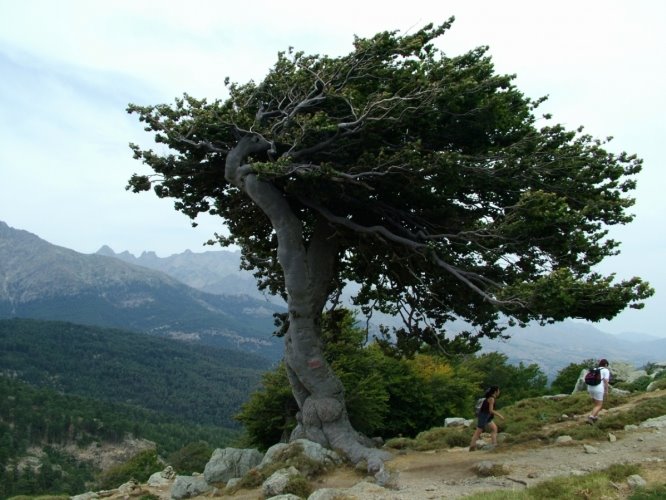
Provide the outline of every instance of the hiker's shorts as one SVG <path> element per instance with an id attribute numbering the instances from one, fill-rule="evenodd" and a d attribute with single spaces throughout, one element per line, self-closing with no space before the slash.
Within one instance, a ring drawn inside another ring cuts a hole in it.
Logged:
<path id="1" fill-rule="evenodd" d="M 603 401 L 604 399 L 604 387 L 603 383 L 596 386 L 588 386 L 588 392 L 589 394 L 594 400 L 599 401 Z"/>
<path id="2" fill-rule="evenodd" d="M 477 424 L 477 428 L 484 429 L 485 429 L 486 425 L 492 421 L 493 417 L 490 413 L 485 413 L 481 412 L 483 413 L 479 413 Z"/>

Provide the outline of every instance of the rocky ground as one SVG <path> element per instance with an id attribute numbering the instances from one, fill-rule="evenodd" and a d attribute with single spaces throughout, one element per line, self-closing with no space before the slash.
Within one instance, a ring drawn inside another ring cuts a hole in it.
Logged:
<path id="1" fill-rule="evenodd" d="M 572 441 L 549 445 L 537 443 L 517 446 L 501 445 L 493 450 L 469 452 L 465 447 L 424 452 L 411 451 L 399 452 L 386 465 L 392 476 L 389 489 L 368 482 L 351 468 L 340 468 L 317 480 L 316 488 L 344 488 L 344 495 L 336 498 L 367 500 L 415 500 L 460 498 L 472 493 L 495 490 L 519 490 L 557 476 L 579 475 L 602 469 L 617 463 L 633 463 L 641 465 L 643 478 L 650 484 L 666 484 L 666 428 L 663 417 L 660 426 L 621 431 L 598 442 Z M 199 498 L 232 498 L 236 500 L 257 500 L 263 498 L 260 490 L 242 490 L 231 496 L 219 492 Z M 503 468 L 507 473 L 494 477 L 480 477 L 475 468 L 482 462 L 489 462 Z M 156 489 L 140 484 L 131 496 L 152 494 L 160 498 L 169 498 L 169 485 Z M 584 417 L 567 421 L 554 425 L 562 427 L 581 425 Z M 630 488 L 625 484 L 617 484 L 619 495 L 627 494 Z M 108 498 L 128 498 L 127 492 L 110 496 Z M 663 396 L 663 391 L 657 391 L 645 397 Z M 609 411 L 624 411 L 626 407 L 617 407 Z M 330 500 L 337 497 L 321 497 Z"/>

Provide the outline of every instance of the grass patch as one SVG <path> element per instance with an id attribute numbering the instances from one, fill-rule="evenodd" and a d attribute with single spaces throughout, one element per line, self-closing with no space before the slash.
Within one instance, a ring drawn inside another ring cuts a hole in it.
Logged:
<path id="1" fill-rule="evenodd" d="M 565 414 L 569 419 L 575 415 L 586 415 L 591 410 L 592 404 L 588 393 L 583 391 L 561 399 L 551 399 L 538 397 L 523 400 L 499 410 L 506 416 L 506 421 L 496 420 L 500 432 L 506 433 L 506 444 L 517 444 L 538 441 L 549 444 L 559 435 L 570 435 L 573 439 L 581 441 L 590 440 L 605 440 L 609 431 L 620 430 L 629 424 L 637 424 L 653 416 L 666 414 L 666 395 L 637 402 L 635 407 L 622 412 L 606 414 L 593 426 L 582 423 L 558 430 L 548 430 L 547 427 L 562 421 Z M 414 438 L 396 438 L 387 440 L 385 447 L 403 451 L 407 449 L 422 451 L 455 447 L 464 447 L 468 445 L 474 430 L 473 426 L 468 428 L 460 427 L 437 427 L 420 433 Z M 606 409 L 617 407 L 629 401 L 632 396 L 611 395 L 603 404 Z"/>
<path id="2" fill-rule="evenodd" d="M 631 424 L 638 424 L 650 418 L 660 415 L 666 414 L 666 395 L 662 396 L 643 400 L 636 403 L 635 407 L 621 413 L 609 414 L 600 419 L 597 424 L 601 430 L 615 430 L 624 429 L 625 426 Z"/>
<path id="3" fill-rule="evenodd" d="M 609 468 L 582 476 L 567 476 L 546 481 L 521 491 L 504 491 L 484 492 L 466 496 L 466 500 L 566 500 L 575 499 L 596 500 L 622 498 L 613 483 L 623 482 L 628 476 L 639 473 L 639 467 L 631 464 L 615 464 Z M 645 500 L 651 500 L 665 497 L 645 497 Z M 629 497 L 633 500 L 643 500 L 643 497 Z"/>
<path id="4" fill-rule="evenodd" d="M 635 492 L 628 497 L 628 500 L 662 500 L 666 498 L 666 484 L 662 484 L 654 487 L 651 487 L 639 490 Z"/>
<path id="5" fill-rule="evenodd" d="M 384 447 L 395 449 L 410 449 L 420 451 L 424 451 L 455 447 L 465 447 L 469 445 L 473 433 L 473 429 L 465 427 L 435 427 L 431 429 L 420 433 L 414 438 L 396 438 L 387 440 Z"/>

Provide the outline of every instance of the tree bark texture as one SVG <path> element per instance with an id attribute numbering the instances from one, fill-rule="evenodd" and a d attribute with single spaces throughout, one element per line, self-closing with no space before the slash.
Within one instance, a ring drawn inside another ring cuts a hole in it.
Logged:
<path id="1" fill-rule="evenodd" d="M 243 190 L 270 219 L 278 240 L 278 259 L 284 274 L 287 297 L 289 326 L 285 338 L 285 361 L 292 390 L 300 410 L 297 416 L 298 424 L 290 439 L 306 438 L 331 449 L 343 451 L 354 464 L 366 459 L 369 471 L 377 472 L 382 469 L 383 460 L 391 457 L 387 452 L 374 448 L 368 438 L 355 431 L 349 420 L 346 408 L 343 385 L 325 360 L 321 332 L 322 313 L 328 297 L 328 286 L 333 277 L 338 248 L 333 228 L 322 219 L 316 224 L 307 244 L 304 240 L 301 221 L 294 213 L 281 192 L 268 182 L 262 181 L 244 161 L 251 153 L 269 150 L 270 143 L 257 135 L 247 135 L 226 155 L 225 176 L 229 182 Z"/>

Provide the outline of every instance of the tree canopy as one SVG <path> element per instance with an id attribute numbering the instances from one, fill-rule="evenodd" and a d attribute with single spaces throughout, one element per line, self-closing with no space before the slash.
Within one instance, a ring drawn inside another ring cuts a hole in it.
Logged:
<path id="1" fill-rule="evenodd" d="M 132 145 L 135 157 L 149 166 L 155 174 L 133 176 L 128 187 L 138 192 L 153 188 L 157 196 L 175 198 L 175 208 L 194 218 L 203 211 L 221 216 L 229 232 L 216 238 L 224 245 L 237 244 L 242 248 L 245 268 L 253 269 L 261 287 L 286 298 L 289 306 L 286 352 L 288 375 L 311 439 L 331 445 L 331 433 L 311 430 L 342 415 L 343 385 L 335 381 L 321 350 L 321 313 L 328 304 L 335 304 L 346 281 L 362 285 L 354 300 L 365 314 L 374 309 L 403 318 L 407 335 L 426 336 L 445 350 L 455 338 L 443 336 L 452 320 L 463 320 L 470 327 L 457 337 L 474 344 L 479 337 L 500 335 L 498 321 L 502 314 L 520 321 L 555 321 L 573 317 L 595 320 L 610 319 L 626 307 L 638 307 L 653 291 L 640 277 L 618 282 L 594 271 L 595 265 L 618 251 L 618 243 L 607 236 L 609 226 L 631 222 L 632 192 L 642 161 L 634 155 L 606 151 L 606 142 L 535 115 L 542 99 L 531 100 L 516 88 L 513 75 L 496 74 L 487 46 L 449 57 L 434 42 L 450 28 L 452 19 L 438 26 L 428 25 L 414 33 L 382 32 L 371 38 L 355 38 L 351 53 L 336 57 L 293 51 L 281 52 L 262 82 L 227 83 L 228 98 L 211 102 L 185 95 L 170 105 L 128 106 L 169 151 L 162 153 Z"/>
<path id="2" fill-rule="evenodd" d="M 250 163 L 253 172 L 276 187 L 302 222 L 305 240 L 322 218 L 336 229 L 340 251 L 331 296 L 349 279 L 363 284 L 358 303 L 372 304 L 388 313 L 403 314 L 412 323 L 428 317 L 438 329 L 454 316 L 482 326 L 491 324 L 498 310 L 522 320 L 576 317 L 593 320 L 610 319 L 628 304 L 638 308 L 650 292 L 639 278 L 617 283 L 592 271 L 593 266 L 616 251 L 618 243 L 606 237 L 608 225 L 628 223 L 633 217 L 625 211 L 635 202 L 628 194 L 635 186 L 634 176 L 642 167 L 635 155 L 608 153 L 605 142 L 555 124 L 537 128 L 535 110 L 542 100 L 527 99 L 513 84 L 513 75 L 497 75 L 485 46 L 451 58 L 437 50 L 432 41 L 448 29 L 451 21 L 404 36 L 385 31 L 370 39 L 356 39 L 351 54 L 336 58 L 291 51 L 279 53 L 277 62 L 261 83 L 228 84 L 229 98 L 211 103 L 186 95 L 171 105 L 129 107 L 172 152 L 166 156 L 134 146 L 135 157 L 147 163 L 160 177 L 134 176 L 130 184 L 135 191 L 153 187 L 158 196 L 177 198 L 176 208 L 194 218 L 204 210 L 224 217 L 231 236 L 218 238 L 223 244 L 240 244 L 248 267 L 257 270 L 265 288 L 284 294 L 284 278 L 276 260 L 277 240 L 269 220 L 251 200 L 222 177 L 226 156 L 242 134 L 257 134 L 271 144 L 254 155 Z"/>

